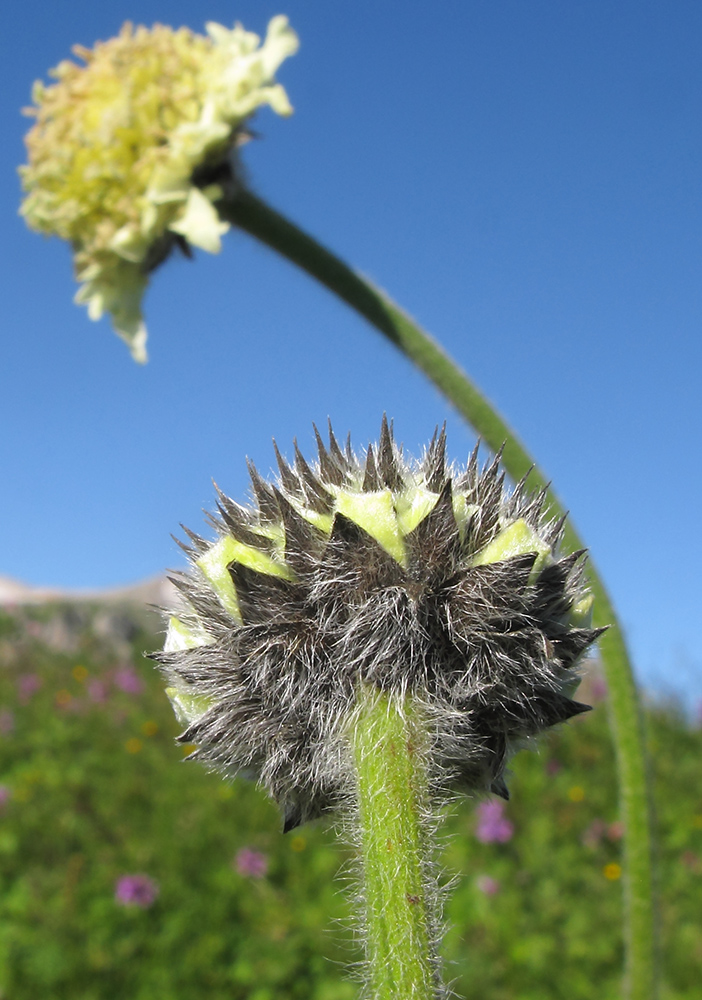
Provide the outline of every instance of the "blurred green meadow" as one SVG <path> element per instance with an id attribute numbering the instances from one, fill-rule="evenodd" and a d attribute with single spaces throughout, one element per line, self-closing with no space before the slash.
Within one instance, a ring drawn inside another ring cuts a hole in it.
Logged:
<path id="1" fill-rule="evenodd" d="M 136 606 L 81 603 L 8 607 L 0 612 L 0 1000 L 344 1000 L 357 996 L 357 986 L 348 970 L 361 957 L 349 925 L 348 854 L 324 825 L 306 826 L 283 837 L 277 812 L 260 791 L 241 780 L 230 785 L 183 759 L 184 750 L 173 742 L 178 730 L 156 670 L 144 654 L 160 645 L 158 617 Z M 596 709 L 560 729 L 514 760 L 509 805 L 458 801 L 445 823 L 443 867 L 456 884 L 447 904 L 446 969 L 457 993 L 468 1000 L 607 1000 L 621 996 L 621 825 L 617 822 L 615 774 L 603 686 L 595 673 L 585 681 L 580 695 Z M 702 971 L 702 730 L 671 706 L 647 708 L 656 794 L 665 1000 L 699 1000 Z"/>

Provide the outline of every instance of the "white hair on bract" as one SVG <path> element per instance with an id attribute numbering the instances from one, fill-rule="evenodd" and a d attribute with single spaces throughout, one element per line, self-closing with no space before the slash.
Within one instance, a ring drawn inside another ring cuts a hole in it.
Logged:
<path id="1" fill-rule="evenodd" d="M 445 431 L 436 434 L 420 461 L 405 460 L 384 417 L 379 442 L 361 457 L 339 445 L 330 427 L 328 445 L 317 435 L 318 457 L 309 464 L 296 446 L 292 467 L 276 451 L 281 475 L 276 483 L 267 482 L 250 466 L 255 505 L 242 506 L 219 492 L 215 543 L 188 532 L 190 570 L 173 578 L 187 602 L 187 610 L 171 617 L 165 650 L 154 655 L 168 681 L 170 697 L 185 728 L 179 740 L 197 747 L 189 756 L 228 775 L 243 774 L 259 782 L 281 807 L 285 831 L 334 809 L 351 794 L 346 734 L 362 689 L 412 696 L 428 726 L 427 760 L 432 793 L 491 792 L 508 797 L 504 771 L 511 754 L 540 732 L 588 709 L 571 698 L 578 682 L 578 661 L 603 630 L 589 627 L 591 599 L 583 583 L 584 553 L 558 554 L 563 525 L 544 514 L 545 492 L 530 493 L 524 480 L 509 492 L 497 457 L 480 471 L 476 449 L 464 469 L 447 465 Z"/>

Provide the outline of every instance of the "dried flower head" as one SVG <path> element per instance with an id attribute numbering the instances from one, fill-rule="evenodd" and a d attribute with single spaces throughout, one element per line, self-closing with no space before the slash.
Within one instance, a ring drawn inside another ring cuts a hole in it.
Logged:
<path id="1" fill-rule="evenodd" d="M 180 740 L 198 746 L 191 756 L 228 774 L 242 773 L 260 781 L 282 808 L 286 830 L 335 806 L 348 790 L 343 738 L 363 686 L 415 697 L 432 732 L 429 762 L 433 786 L 507 794 L 503 775 L 509 756 L 529 737 L 586 709 L 569 697 L 577 684 L 577 661 L 599 633 L 586 622 L 591 600 L 582 588 L 583 554 L 557 555 L 562 526 L 543 515 L 544 493 L 531 494 L 523 481 L 509 494 L 497 458 L 480 472 L 475 450 L 465 470 L 446 466 L 444 432 L 435 435 L 421 462 L 406 461 L 384 419 L 378 446 L 369 445 L 364 460 L 338 444 L 330 427 L 328 447 L 317 434 L 318 460 L 309 465 L 296 446 L 293 468 L 276 452 L 281 475 L 276 484 L 267 482 L 250 466 L 256 506 L 240 506 L 220 492 L 214 544 L 189 531 L 191 570 L 173 579 L 188 602 L 188 611 L 171 618 L 164 651 L 156 655 L 170 683 L 170 697 L 185 728 Z"/>
<path id="2" fill-rule="evenodd" d="M 273 78 L 282 61 L 297 50 L 297 39 L 284 16 L 272 18 L 264 42 L 237 24 L 231 31 L 216 23 L 207 24 L 208 37 L 156 24 L 152 29 L 125 24 L 117 37 L 89 49 L 77 45 L 73 52 L 85 62 L 84 67 L 68 59 L 50 72 L 58 82 L 49 86 L 36 82 L 33 93 L 34 107 L 26 111 L 37 119 L 26 138 L 29 164 L 20 170 L 27 195 L 21 210 L 32 229 L 69 240 L 73 248 L 77 281 L 82 282 L 76 301 L 87 304 L 91 319 L 110 312 L 116 332 L 126 340 L 136 360 L 145 361 L 146 332 L 140 308 L 149 272 L 162 262 L 178 241 L 186 251 L 190 244 L 215 253 L 228 224 L 221 222 L 212 203 L 222 196 L 221 180 L 236 178 L 237 165 L 231 154 L 246 136 L 245 123 L 258 107 L 266 103 L 282 116 L 292 112 L 285 90 Z"/>

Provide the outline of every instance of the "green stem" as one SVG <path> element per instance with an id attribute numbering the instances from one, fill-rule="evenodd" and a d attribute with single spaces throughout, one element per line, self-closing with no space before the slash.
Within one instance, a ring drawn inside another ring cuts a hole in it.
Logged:
<path id="1" fill-rule="evenodd" d="M 564 514 L 564 508 L 520 440 L 463 371 L 432 338 L 383 293 L 319 243 L 250 192 L 244 191 L 218 205 L 221 216 L 289 259 L 328 288 L 373 325 L 420 368 L 495 452 L 503 446 L 503 464 L 513 480 L 519 480 L 531 469 L 530 482 L 534 487 L 546 489 L 548 502 L 554 515 Z M 602 580 L 591 561 L 590 580 L 595 599 L 595 625 L 611 624 L 600 645 L 610 693 L 610 717 L 617 758 L 622 818 L 624 822 L 626 937 L 627 958 L 626 995 L 630 1000 L 655 1000 L 657 993 L 656 943 L 654 925 L 651 815 L 643 724 L 636 686 L 622 630 Z M 572 550 L 586 547 L 570 522 L 566 523 L 564 544 Z"/>
<path id="2" fill-rule="evenodd" d="M 426 742 L 410 698 L 390 697 L 383 693 L 366 690 L 360 697 L 360 709 L 354 716 L 350 736 L 357 797 L 358 839 L 361 851 L 363 897 L 365 913 L 364 935 L 371 993 L 375 1000 L 432 1000 L 436 994 L 437 959 L 432 951 L 432 906 L 437 894 L 429 873 L 429 839 L 426 827 L 428 788 L 425 762 Z"/>

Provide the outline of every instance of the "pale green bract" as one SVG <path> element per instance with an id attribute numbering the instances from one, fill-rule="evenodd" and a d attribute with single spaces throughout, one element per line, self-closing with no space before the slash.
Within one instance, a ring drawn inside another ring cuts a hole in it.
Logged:
<path id="1" fill-rule="evenodd" d="M 334 509 L 352 520 L 370 535 L 402 566 L 406 564 L 405 539 L 433 509 L 439 495 L 416 483 L 397 493 L 389 489 L 367 492 L 336 488 L 331 484 L 325 484 L 335 499 Z M 198 559 L 196 565 L 216 594 L 222 605 L 237 622 L 241 622 L 237 596 L 228 567 L 235 562 L 262 573 L 291 580 L 295 576 L 284 561 L 284 536 L 268 525 L 266 534 L 276 539 L 277 557 L 272 557 L 227 535 L 223 536 Z M 473 558 L 473 566 L 486 565 L 532 552 L 537 556 L 532 573 L 533 579 L 551 559 L 550 546 L 521 518 L 508 524 Z M 164 648 L 167 652 L 207 645 L 213 640 L 202 630 L 193 630 L 176 617 L 171 616 Z M 181 723 L 191 724 L 210 707 L 209 699 L 195 698 L 183 690 L 169 687 L 166 692 Z M 327 535 L 331 532 L 334 514 L 321 514 L 296 502 L 295 507 L 304 518 Z M 451 498 L 456 521 L 461 532 L 478 508 L 468 503 L 459 492 Z M 591 617 L 592 597 L 588 593 L 571 611 L 571 623 L 585 626 Z"/>

